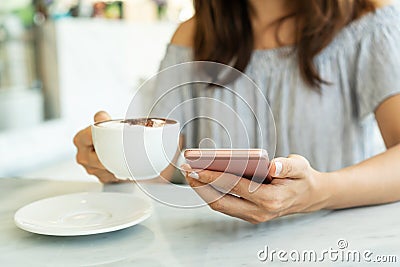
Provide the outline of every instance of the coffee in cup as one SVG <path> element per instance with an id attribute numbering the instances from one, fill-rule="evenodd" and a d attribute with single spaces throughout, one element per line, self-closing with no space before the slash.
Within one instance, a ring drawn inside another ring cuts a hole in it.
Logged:
<path id="1" fill-rule="evenodd" d="M 153 178 L 159 175 L 172 161 L 178 150 L 180 127 L 179 122 L 170 119 L 158 118 L 138 118 L 136 119 L 128 119 L 112 120 L 95 123 L 92 127 L 92 135 L 95 150 L 100 161 L 104 166 L 108 170 L 120 179 L 127 179 L 132 178 L 136 180 L 147 179 Z"/>

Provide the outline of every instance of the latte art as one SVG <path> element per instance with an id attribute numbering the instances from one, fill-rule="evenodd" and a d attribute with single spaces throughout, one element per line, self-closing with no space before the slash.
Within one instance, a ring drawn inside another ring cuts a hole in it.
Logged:
<path id="1" fill-rule="evenodd" d="M 152 128 L 162 127 L 166 125 L 167 124 L 175 124 L 176 122 L 171 120 L 158 118 L 141 118 L 139 119 L 130 119 L 122 121 L 122 123 L 127 123 L 130 125 L 139 125 L 147 127 L 154 127 Z"/>
<path id="2" fill-rule="evenodd" d="M 163 127 L 166 125 L 171 124 L 175 124 L 176 122 L 172 120 L 167 119 L 155 118 L 140 118 L 136 119 L 116 120 L 114 120 L 96 123 L 97 126 L 109 128 L 123 129 L 125 125 L 134 126 L 142 126 L 152 128 L 156 128 Z"/>

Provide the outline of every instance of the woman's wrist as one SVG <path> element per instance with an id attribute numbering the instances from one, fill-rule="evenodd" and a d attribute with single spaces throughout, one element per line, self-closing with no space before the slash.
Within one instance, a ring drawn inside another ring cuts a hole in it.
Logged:
<path id="1" fill-rule="evenodd" d="M 338 187 L 338 173 L 334 172 L 316 172 L 315 177 L 316 177 L 317 191 L 319 202 L 319 209 L 334 209 L 337 197 Z"/>

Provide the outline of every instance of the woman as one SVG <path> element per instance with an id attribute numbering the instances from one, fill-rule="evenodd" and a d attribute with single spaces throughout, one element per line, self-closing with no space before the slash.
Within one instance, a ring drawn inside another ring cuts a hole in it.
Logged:
<path id="1" fill-rule="evenodd" d="M 400 200 L 400 115 L 400 69 L 400 50 L 396 47 L 400 40 L 400 10 L 389 1 L 351 0 L 308 0 L 298 1 L 264 0 L 218 1 L 196 0 L 195 5 L 196 16 L 180 26 L 173 37 L 161 68 L 182 62 L 194 60 L 209 60 L 228 64 L 248 74 L 266 94 L 276 121 L 277 133 L 277 157 L 271 162 L 270 174 L 273 178 L 271 184 L 260 186 L 257 191 L 249 193 L 249 180 L 240 179 L 231 190 L 232 175 L 209 171 L 194 173 L 187 164 L 183 166 L 187 173 L 186 181 L 207 201 L 221 194 L 208 184 L 215 181 L 218 186 L 234 194 L 226 194 L 210 204 L 212 209 L 255 223 L 259 223 L 291 213 L 310 212 L 322 209 L 335 209 L 392 202 Z M 75 143 L 78 148 L 77 161 L 103 182 L 112 182 L 116 179 L 100 165 L 93 149 L 88 127 L 75 136 Z M 372 122 L 370 115 L 374 115 L 388 150 L 376 156 L 371 156 L 364 147 L 370 140 L 366 134 Z M 107 113 L 97 113 L 95 120 L 109 119 Z"/>

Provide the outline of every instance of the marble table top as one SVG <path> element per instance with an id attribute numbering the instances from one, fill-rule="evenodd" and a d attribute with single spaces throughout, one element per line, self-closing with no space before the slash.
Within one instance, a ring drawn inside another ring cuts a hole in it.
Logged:
<path id="1" fill-rule="evenodd" d="M 14 225 L 13 216 L 17 209 L 33 201 L 52 196 L 77 192 L 124 192 L 130 194 L 143 194 L 134 184 L 104 185 L 94 182 L 70 182 L 8 178 L 1 178 L 0 183 L 0 266 L 195 266 L 279 266 L 293 262 L 296 266 L 308 266 L 316 263 L 323 266 L 365 266 L 367 262 L 372 267 L 384 262 L 383 266 L 400 266 L 400 203 L 335 211 L 322 211 L 310 214 L 291 215 L 258 225 L 254 225 L 213 211 L 206 206 L 198 208 L 186 209 L 171 207 L 153 200 L 154 212 L 149 219 L 138 225 L 119 231 L 89 236 L 61 237 L 38 235 L 21 230 Z M 161 194 L 171 193 L 171 185 L 161 184 L 148 185 Z"/>

